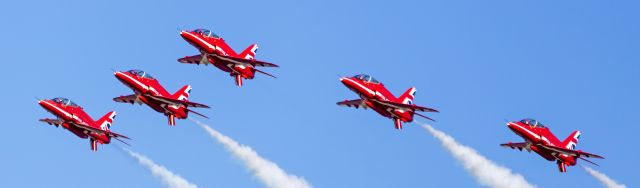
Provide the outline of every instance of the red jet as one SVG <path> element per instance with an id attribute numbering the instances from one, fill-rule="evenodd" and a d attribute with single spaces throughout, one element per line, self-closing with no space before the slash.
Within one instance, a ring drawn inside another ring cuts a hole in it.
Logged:
<path id="1" fill-rule="evenodd" d="M 115 77 L 135 92 L 135 94 L 117 97 L 112 100 L 123 103 L 140 104 L 144 103 L 156 111 L 164 114 L 168 119 L 169 125 L 175 126 L 175 118 L 181 119 L 185 119 L 188 117 L 188 113 L 191 112 L 200 116 L 207 118 L 207 117 L 197 112 L 188 109 L 188 107 L 209 108 L 209 106 L 188 101 L 189 94 L 192 89 L 190 85 L 185 85 L 173 95 L 169 94 L 150 74 L 140 70 L 130 70 L 125 72 L 115 71 Z"/>
<path id="2" fill-rule="evenodd" d="M 255 60 L 255 54 L 258 48 L 257 44 L 253 44 L 239 54 L 238 54 L 230 47 L 226 43 L 224 39 L 206 29 L 198 29 L 191 31 L 181 31 L 180 36 L 200 51 L 200 55 L 188 56 L 178 59 L 178 62 L 190 64 L 205 65 L 212 64 L 221 70 L 229 73 L 231 77 L 235 77 L 235 82 L 237 86 L 242 86 L 242 79 L 253 79 L 255 72 L 258 72 L 274 78 L 275 76 L 257 69 L 255 67 L 259 66 L 264 67 L 278 67 L 278 65 L 266 62 Z"/>
<path id="3" fill-rule="evenodd" d="M 397 98 L 386 89 L 383 84 L 379 82 L 375 79 L 368 75 L 362 74 L 351 77 L 344 77 L 339 79 L 345 86 L 359 95 L 361 99 L 351 100 L 346 100 L 336 104 L 343 106 L 359 108 L 371 108 L 382 116 L 393 119 L 396 129 L 402 129 L 402 122 L 412 122 L 414 114 L 433 121 L 433 119 L 423 115 L 416 113 L 416 111 L 429 112 L 438 112 L 437 110 L 425 107 L 418 106 L 412 103 L 416 92 L 415 86 L 410 88 L 398 98 Z"/>
<path id="4" fill-rule="evenodd" d="M 90 142 L 91 150 L 97 151 L 97 144 L 109 144 L 112 138 L 114 138 L 126 144 L 126 143 L 118 139 L 121 137 L 126 139 L 130 139 L 123 135 L 112 132 L 109 129 L 116 115 L 114 111 L 109 112 L 95 122 L 88 114 L 83 111 L 83 108 L 66 98 L 55 98 L 48 100 L 39 100 L 38 103 L 45 109 L 57 117 L 57 119 L 51 119 L 47 118 L 39 120 L 41 121 L 57 127 L 62 126 L 74 134 L 83 139 L 90 138 Z"/>
<path id="5" fill-rule="evenodd" d="M 575 166 L 578 158 L 586 161 L 595 165 L 597 164 L 582 157 L 593 158 L 604 158 L 601 156 L 584 152 L 580 150 L 575 150 L 580 135 L 580 131 L 575 131 L 568 136 L 564 141 L 560 142 L 549 130 L 549 129 L 537 121 L 532 119 L 524 119 L 518 122 L 508 122 L 507 125 L 512 131 L 524 139 L 526 142 L 518 143 L 510 143 L 500 144 L 504 147 L 509 147 L 513 149 L 519 149 L 521 152 L 524 148 L 529 152 L 533 150 L 548 161 L 556 161 L 560 172 L 566 172 L 566 165 Z"/>

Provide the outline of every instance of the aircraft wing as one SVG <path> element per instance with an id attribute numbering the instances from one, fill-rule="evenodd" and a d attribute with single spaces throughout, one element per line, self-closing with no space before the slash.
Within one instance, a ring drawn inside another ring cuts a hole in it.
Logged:
<path id="1" fill-rule="evenodd" d="M 227 56 L 222 56 L 214 54 L 211 54 L 211 57 L 213 57 L 217 60 L 220 60 L 224 62 L 227 62 L 235 64 L 246 64 L 251 65 L 255 67 L 259 66 L 262 67 L 279 67 L 278 65 L 253 59 L 246 59 L 233 57 Z"/>
<path id="2" fill-rule="evenodd" d="M 191 102 L 173 99 L 165 97 L 156 96 L 146 95 L 150 98 L 170 105 L 183 106 L 189 107 L 204 108 L 210 108 L 209 106 L 202 104 Z"/>
<path id="3" fill-rule="evenodd" d="M 580 157 L 582 156 L 590 158 L 599 158 L 604 159 L 603 157 L 598 155 L 580 151 L 581 150 L 571 150 L 569 149 L 552 146 L 539 144 L 538 146 L 540 146 L 546 149 L 557 152 L 563 154 Z"/>
<path id="4" fill-rule="evenodd" d="M 128 139 L 131 139 L 127 137 L 126 136 L 108 131 L 106 131 L 92 127 L 87 125 L 68 122 L 68 124 L 85 130 L 87 131 L 96 133 L 101 134 L 106 134 L 110 136 L 111 137 L 120 137 Z M 55 125 L 56 127 L 66 122 L 63 121 L 65 120 L 56 119 L 51 119 L 47 118 L 38 120 L 49 124 Z"/>
<path id="5" fill-rule="evenodd" d="M 202 64 L 206 65 L 211 64 L 207 58 L 203 58 L 203 56 L 201 55 L 195 55 L 193 56 L 187 56 L 183 58 L 178 59 L 178 62 L 188 64 L 195 64 L 199 65 Z"/>
<path id="6" fill-rule="evenodd" d="M 111 137 L 116 137 L 116 138 L 120 137 L 128 139 L 131 139 L 127 137 L 126 136 L 108 131 L 103 130 L 86 125 L 82 124 L 73 123 L 69 123 L 69 124 L 74 126 L 85 130 L 91 132 L 101 134 L 106 134 Z"/>
<path id="7" fill-rule="evenodd" d="M 44 119 L 43 119 L 38 120 L 46 123 L 50 125 L 55 125 L 57 127 L 62 124 L 64 123 L 64 121 L 59 119 L 52 119 L 46 118 Z"/>
<path id="8" fill-rule="evenodd" d="M 144 103 L 143 102 L 139 100 L 139 96 L 136 94 L 131 94 L 133 95 L 122 96 L 116 97 L 112 99 L 116 102 L 127 103 L 135 104 L 134 103 L 140 104 Z"/>
<path id="9" fill-rule="evenodd" d="M 412 110 L 426 112 L 440 112 L 434 109 L 420 106 L 414 105 L 405 104 L 393 102 L 376 100 L 374 101 L 376 102 L 386 106 L 398 109 L 407 110 Z"/>
<path id="10" fill-rule="evenodd" d="M 513 149 L 517 149 L 521 151 L 524 149 L 528 151 L 530 151 L 528 143 L 524 142 L 517 143 L 513 143 L 509 142 L 509 143 L 500 144 L 500 146 L 504 147 L 508 147 Z"/>
<path id="11" fill-rule="evenodd" d="M 355 100 L 347 100 L 340 102 L 335 103 L 340 106 L 354 107 L 357 108 L 363 108 L 365 109 L 369 107 L 363 102 L 365 101 L 361 99 L 357 99 Z"/>

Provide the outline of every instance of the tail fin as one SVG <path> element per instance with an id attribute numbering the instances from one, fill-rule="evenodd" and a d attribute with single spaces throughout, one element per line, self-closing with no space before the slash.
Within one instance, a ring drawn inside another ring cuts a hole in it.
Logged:
<path id="1" fill-rule="evenodd" d="M 187 101 L 191 90 L 193 88 L 189 85 L 186 85 L 184 86 L 174 94 L 173 93 L 173 98 L 179 100 Z"/>
<path id="2" fill-rule="evenodd" d="M 246 59 L 254 59 L 257 51 L 258 50 L 258 46 L 257 44 L 253 44 L 249 46 L 243 51 L 239 54 L 240 57 Z"/>
<path id="3" fill-rule="evenodd" d="M 569 135 L 562 143 L 563 147 L 567 149 L 575 150 L 575 148 L 577 144 L 581 133 L 579 132 L 581 131 L 575 131 Z"/>
<path id="4" fill-rule="evenodd" d="M 411 87 L 400 96 L 400 101 L 404 104 L 409 104 L 409 105 L 413 104 L 413 100 L 415 96 L 416 92 L 417 91 L 415 87 Z"/>
<path id="5" fill-rule="evenodd" d="M 105 131 L 110 129 L 110 125 L 111 126 L 116 115 L 116 113 L 115 111 L 111 111 L 106 114 L 99 119 L 97 120 L 97 124 L 99 125 L 101 130 L 105 130 Z"/>

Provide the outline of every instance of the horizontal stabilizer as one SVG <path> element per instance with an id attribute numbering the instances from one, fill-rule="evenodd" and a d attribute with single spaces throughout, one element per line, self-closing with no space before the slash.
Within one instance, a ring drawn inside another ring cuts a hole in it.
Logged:
<path id="1" fill-rule="evenodd" d="M 424 115 L 418 113 L 414 113 L 414 114 L 424 118 L 435 122 L 435 120 L 431 118 Z"/>
<path id="2" fill-rule="evenodd" d="M 210 119 L 208 117 L 202 114 L 187 108 L 187 112 L 188 111 L 195 114 L 205 118 L 208 119 Z"/>
<path id="3" fill-rule="evenodd" d="M 379 103 L 386 106 L 398 109 L 415 111 L 430 112 L 440 112 L 434 109 L 420 106 L 413 104 L 412 105 L 399 103 L 394 102 L 386 101 L 375 100 L 375 102 Z"/>
<path id="4" fill-rule="evenodd" d="M 273 78 L 278 78 L 266 72 L 256 69 L 254 69 L 255 71 L 260 73 L 264 74 Z"/>
<path id="5" fill-rule="evenodd" d="M 574 150 L 563 148 L 553 146 L 538 144 L 537 146 L 543 147 L 543 148 L 557 152 L 563 154 L 572 156 L 581 157 L 583 156 L 589 158 L 599 158 L 604 159 L 604 157 L 598 155 L 585 152 L 578 150 Z"/>
<path id="6" fill-rule="evenodd" d="M 593 162 L 582 157 L 579 157 L 579 159 L 583 160 L 597 166 L 599 166 L 597 163 Z"/>
<path id="7" fill-rule="evenodd" d="M 186 101 L 178 100 L 165 97 L 147 95 L 148 97 L 153 99 L 170 105 L 183 106 L 187 107 L 206 108 L 210 108 L 209 106 L 202 104 Z"/>
<path id="8" fill-rule="evenodd" d="M 222 56 L 215 54 L 211 54 L 207 57 L 211 57 L 217 62 L 222 62 L 236 64 L 246 65 L 250 65 L 256 67 L 279 67 L 278 65 L 271 63 L 261 61 L 253 59 L 247 59 L 239 58 L 228 56 Z"/>

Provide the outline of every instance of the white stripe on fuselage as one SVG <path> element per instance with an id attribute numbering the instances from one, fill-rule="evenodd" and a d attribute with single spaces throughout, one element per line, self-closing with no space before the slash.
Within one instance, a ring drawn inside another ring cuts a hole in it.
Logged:
<path id="1" fill-rule="evenodd" d="M 140 82 L 136 79 L 133 78 L 127 74 L 120 72 L 118 73 L 122 74 L 130 80 L 134 81 L 137 84 L 143 88 L 147 87 L 146 85 Z M 149 90 L 156 96 L 161 96 L 153 87 L 149 86 L 148 85 Z M 179 106 L 173 105 L 168 105 L 169 108 L 178 109 L 179 109 Z M 170 111 L 168 110 L 165 108 L 166 111 Z"/>
<path id="2" fill-rule="evenodd" d="M 210 48 L 214 50 L 218 50 L 219 51 L 223 53 L 221 54 L 227 55 L 227 54 L 224 50 L 219 47 L 211 45 L 211 44 L 197 36 L 189 32 L 183 32 L 195 38 L 206 45 Z"/>
<path id="3" fill-rule="evenodd" d="M 361 88 L 362 88 L 374 96 L 380 96 L 382 100 L 387 101 L 389 101 L 385 96 L 378 92 L 372 90 L 363 85 L 358 82 L 353 80 L 350 78 L 343 78 L 357 85 Z"/>
<path id="4" fill-rule="evenodd" d="M 43 103 L 47 104 L 49 106 L 54 108 L 61 113 L 62 113 L 67 117 L 69 117 L 73 119 L 77 120 L 82 123 L 84 123 L 85 122 L 78 117 L 70 113 L 69 113 L 66 111 L 53 104 L 52 104 L 45 100 L 43 100 Z"/>
<path id="5" fill-rule="evenodd" d="M 375 92 L 359 83 L 355 81 L 354 81 L 350 78 L 343 78 L 357 85 L 361 88 L 368 92 L 368 93 L 374 95 L 375 97 L 376 93 Z"/>
<path id="6" fill-rule="evenodd" d="M 517 127 L 521 130 L 523 130 L 527 133 L 533 137 L 538 137 L 543 141 L 547 143 L 545 144 L 551 144 L 547 138 L 541 135 L 536 134 L 531 131 L 528 129 L 516 123 L 508 123 Z"/>
<path id="7" fill-rule="evenodd" d="M 120 72 L 118 72 L 118 73 L 123 75 L 129 79 L 130 80 L 131 80 L 138 85 L 143 88 L 149 87 L 147 88 L 152 91 L 155 95 L 159 95 L 159 93 L 155 90 L 156 89 L 150 86 L 148 86 L 140 82 L 136 79 L 133 78 L 127 74 Z"/>

